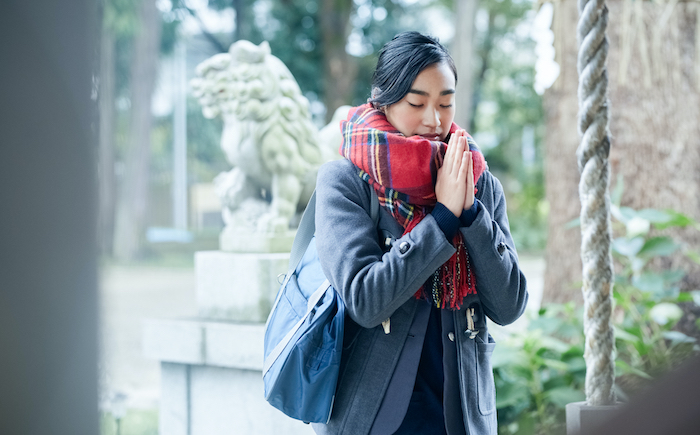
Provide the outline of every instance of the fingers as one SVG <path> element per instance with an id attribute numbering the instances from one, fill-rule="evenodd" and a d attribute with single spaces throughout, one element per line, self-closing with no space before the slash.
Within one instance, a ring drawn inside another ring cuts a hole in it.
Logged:
<path id="1" fill-rule="evenodd" d="M 459 168 L 458 181 L 463 182 L 468 182 L 468 173 L 470 172 L 471 164 L 471 151 L 463 151 L 462 156 L 461 163 Z"/>
<path id="2" fill-rule="evenodd" d="M 466 143 L 466 138 L 460 136 L 457 141 L 452 158 L 452 167 L 450 173 L 453 174 L 459 178 L 461 170 L 464 165 L 464 155 Z M 460 178 L 463 180 L 465 178 Z"/>
<path id="3" fill-rule="evenodd" d="M 451 135 L 448 144 L 445 156 L 444 156 L 442 168 L 448 171 L 447 172 L 451 174 L 455 172 L 455 170 L 459 168 L 461 160 L 459 157 L 461 154 L 458 149 L 459 147 L 460 139 L 466 131 L 463 130 L 458 130 Z"/>
<path id="4" fill-rule="evenodd" d="M 439 169 L 442 171 L 451 172 L 453 164 L 453 157 L 455 153 L 456 143 L 456 139 L 454 135 L 450 138 L 445 155 L 443 159 L 442 167 Z"/>
<path id="5" fill-rule="evenodd" d="M 474 188 L 475 186 L 474 177 L 473 160 L 471 156 L 471 152 L 469 152 L 469 157 L 467 175 L 466 181 L 465 198 L 464 208 L 466 209 L 471 208 L 474 202 Z"/>

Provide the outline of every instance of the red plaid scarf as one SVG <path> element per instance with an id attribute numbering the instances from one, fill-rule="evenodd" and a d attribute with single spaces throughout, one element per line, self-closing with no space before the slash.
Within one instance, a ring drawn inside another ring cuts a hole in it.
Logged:
<path id="1" fill-rule="evenodd" d="M 386 208 L 402 226 L 405 234 L 411 231 L 436 204 L 435 185 L 437 170 L 441 167 L 447 144 L 418 137 L 405 137 L 388 122 L 384 113 L 367 104 L 350 109 L 347 120 L 341 122 L 343 140 L 339 153 L 360 169 L 360 175 L 377 193 L 380 204 Z M 459 309 L 463 298 L 468 294 L 476 294 L 476 280 L 470 264 L 469 256 L 459 231 L 452 241 L 457 251 L 416 293 L 416 297 L 431 300 L 439 308 Z M 472 138 L 467 136 L 472 153 L 475 184 L 485 169 L 486 162 Z M 460 128 L 453 123 L 450 129 L 450 135 Z"/>

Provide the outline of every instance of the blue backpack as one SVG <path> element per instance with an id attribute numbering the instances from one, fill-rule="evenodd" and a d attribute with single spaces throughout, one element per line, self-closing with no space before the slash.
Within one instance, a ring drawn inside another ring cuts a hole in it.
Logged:
<path id="1" fill-rule="evenodd" d="M 319 261 L 315 243 L 315 191 L 302 217 L 294 240 L 287 272 L 267 321 L 265 330 L 263 375 L 265 399 L 273 406 L 292 418 L 307 422 L 326 423 L 330 420 L 338 377 L 342 348 L 345 305 L 324 275 Z M 377 195 L 371 191 L 371 214 L 376 227 L 379 214 L 379 207 Z"/>

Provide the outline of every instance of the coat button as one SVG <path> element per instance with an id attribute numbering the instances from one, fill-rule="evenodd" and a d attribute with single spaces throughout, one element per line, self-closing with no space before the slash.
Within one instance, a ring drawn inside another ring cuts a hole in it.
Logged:
<path id="1" fill-rule="evenodd" d="M 405 254 L 409 249 L 410 248 L 410 244 L 408 242 L 404 241 L 402 242 L 401 242 L 399 246 L 399 250 L 401 254 Z"/>
<path id="2" fill-rule="evenodd" d="M 449 340 L 453 342 L 454 342 L 455 336 L 453 332 L 449 332 L 448 335 Z"/>
<path id="3" fill-rule="evenodd" d="M 505 251 L 507 247 L 505 243 L 504 242 L 501 242 L 497 245 L 497 249 L 498 253 L 502 255 Z"/>

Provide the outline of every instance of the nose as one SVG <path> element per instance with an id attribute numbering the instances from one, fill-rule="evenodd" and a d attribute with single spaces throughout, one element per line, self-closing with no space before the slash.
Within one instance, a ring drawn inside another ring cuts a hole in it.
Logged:
<path id="1" fill-rule="evenodd" d="M 438 110 L 433 108 L 428 108 L 424 114 L 423 118 L 423 122 L 425 126 L 432 128 L 438 128 L 441 124 L 440 119 L 440 115 Z"/>

